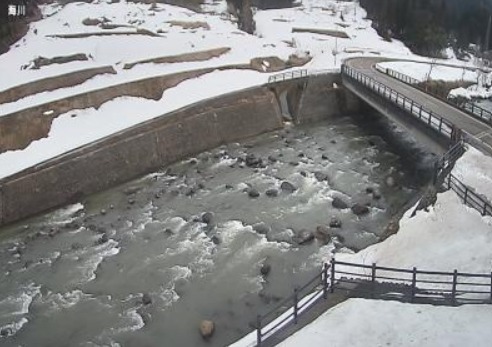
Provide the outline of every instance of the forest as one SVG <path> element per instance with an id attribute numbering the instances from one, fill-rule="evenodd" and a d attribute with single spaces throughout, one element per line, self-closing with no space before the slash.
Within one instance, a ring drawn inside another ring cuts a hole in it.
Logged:
<path id="1" fill-rule="evenodd" d="M 380 35 L 388 39 L 395 38 L 402 40 L 409 48 L 416 53 L 429 56 L 439 57 L 445 47 L 452 47 L 458 53 L 468 49 L 471 42 L 477 45 L 482 50 L 492 47 L 490 39 L 485 43 L 488 23 L 492 11 L 492 0 L 360 0 L 361 6 L 365 8 L 369 18 L 375 21 L 373 25 L 378 31 Z"/>

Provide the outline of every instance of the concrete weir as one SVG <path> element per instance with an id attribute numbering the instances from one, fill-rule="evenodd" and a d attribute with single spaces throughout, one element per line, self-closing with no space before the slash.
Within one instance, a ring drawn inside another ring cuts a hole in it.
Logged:
<path id="1" fill-rule="evenodd" d="M 314 76 L 251 88 L 202 101 L 140 124 L 72 151 L 6 178 L 0 180 L 0 225 L 8 224 L 53 208 L 77 201 L 86 195 L 101 191 L 190 156 L 226 143 L 238 141 L 283 127 L 282 111 L 279 96 L 283 93 L 287 93 L 285 97 L 291 115 L 295 123 L 302 123 L 357 110 L 359 103 L 348 91 L 333 86 L 341 86 L 341 78 L 339 74 L 333 73 L 318 76 Z M 50 105 L 43 105 L 44 109 Z"/>

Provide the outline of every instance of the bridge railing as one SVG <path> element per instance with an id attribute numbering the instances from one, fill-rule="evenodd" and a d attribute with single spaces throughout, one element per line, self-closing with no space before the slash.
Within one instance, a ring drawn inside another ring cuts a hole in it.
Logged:
<path id="1" fill-rule="evenodd" d="M 449 138 L 452 138 L 454 133 L 454 125 L 450 122 L 442 117 L 434 113 L 420 104 L 391 88 L 362 73 L 355 70 L 346 65 L 342 65 L 342 74 L 355 80 L 370 89 L 377 94 L 394 103 L 405 110 L 432 129 Z"/>
<path id="2" fill-rule="evenodd" d="M 347 292 L 350 297 L 373 297 L 378 294 L 378 286 L 390 285 L 391 294 L 383 294 L 387 298 L 393 297 L 402 301 L 409 302 L 424 301 L 449 305 L 484 303 L 492 303 L 492 274 L 478 274 L 459 272 L 455 270 L 451 272 L 427 271 L 419 270 L 415 267 L 411 269 L 405 269 L 379 266 L 374 263 L 370 265 L 338 261 L 334 258 L 328 263 L 324 264 L 322 271 L 301 287 L 294 290 L 294 294 L 281 301 L 275 308 L 265 314 L 257 316 L 256 341 L 256 346 L 260 346 L 285 328 L 292 324 L 298 324 L 301 314 L 306 312 L 339 288 Z"/>
<path id="3" fill-rule="evenodd" d="M 269 76 L 268 83 L 273 83 L 280 82 L 297 78 L 307 77 L 308 75 L 308 70 L 304 69 L 299 69 L 301 70 L 295 70 L 281 73 Z"/>
<path id="4" fill-rule="evenodd" d="M 414 87 L 422 91 L 430 94 L 462 110 L 480 120 L 492 126 L 492 112 L 481 107 L 471 102 L 466 101 L 460 102 L 456 99 L 451 99 L 445 98 L 435 92 L 431 89 L 427 88 L 423 88 L 421 85 L 423 82 L 409 76 L 405 74 L 401 73 L 389 68 L 378 68 L 378 70 L 390 76 Z"/>

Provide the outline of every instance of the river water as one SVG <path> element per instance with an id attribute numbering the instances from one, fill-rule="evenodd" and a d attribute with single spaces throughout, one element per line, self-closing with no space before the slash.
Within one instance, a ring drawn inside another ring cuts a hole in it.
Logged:
<path id="1" fill-rule="evenodd" d="M 365 115 L 357 118 L 344 117 L 310 125 L 289 128 L 260 136 L 249 141 L 227 145 L 199 155 L 118 187 L 90 197 L 79 203 L 0 230 L 0 346 L 225 346 L 249 332 L 257 314 L 266 311 L 280 298 L 291 294 L 292 288 L 306 281 L 333 253 L 355 251 L 378 241 L 387 222 L 413 200 L 432 167 L 432 158 L 383 121 Z M 333 216 L 342 222 L 341 229 L 329 229 L 333 237 L 326 243 L 317 239 L 301 245 L 296 237 L 302 230 L 313 231 L 319 226 L 327 226 Z M 357 202 L 369 205 L 370 214 L 358 217 L 348 209 L 340 210 L 332 207 L 331 200 L 338 196 L 351 205 Z M 198 327 L 202 319 L 214 320 L 216 333 L 208 343 L 201 338 Z M 279 188 L 285 180 L 297 188 L 292 194 Z M 259 272 L 264 263 L 272 268 L 265 277 Z M 252 226 L 261 221 L 268 230 L 255 231 Z M 278 189 L 278 196 L 266 196 L 267 189 Z M 202 219 L 204 212 L 213 212 L 213 220 Z M 259 197 L 250 197 L 251 186 L 259 192 Z M 249 154 L 248 167 L 243 160 Z"/>

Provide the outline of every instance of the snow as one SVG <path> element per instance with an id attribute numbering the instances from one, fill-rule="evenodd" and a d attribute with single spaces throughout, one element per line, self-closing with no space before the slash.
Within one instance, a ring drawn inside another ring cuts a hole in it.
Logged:
<path id="1" fill-rule="evenodd" d="M 489 346 L 492 335 L 490 324 L 492 320 L 492 305 L 469 305 L 457 307 L 443 307 L 428 305 L 417 305 L 403 304 L 398 302 L 360 299 L 350 299 L 324 313 L 318 319 L 277 346 L 281 347 L 316 346 L 350 347 L 382 346 L 402 347 L 417 346 L 449 347 L 468 346 L 482 347 Z"/>
<path id="2" fill-rule="evenodd" d="M 450 82 L 459 81 L 473 83 L 467 88 L 461 87 L 451 90 L 448 96 L 450 98 L 463 97 L 467 99 L 478 98 L 486 99 L 492 97 L 492 73 L 483 71 L 469 64 L 459 67 L 451 65 L 439 65 L 440 63 L 433 64 L 426 62 L 420 62 L 403 61 L 399 62 L 385 62 L 376 64 L 379 70 L 390 69 L 411 77 L 421 82 L 429 80 L 440 80 Z"/>
<path id="3" fill-rule="evenodd" d="M 484 155 L 479 151 L 470 146 L 463 156 L 457 161 L 453 170 L 453 175 L 457 177 L 461 181 L 476 192 L 485 196 L 489 202 L 492 201 L 492 158 Z"/>
<path id="4" fill-rule="evenodd" d="M 469 345 L 475 342 L 477 346 L 488 346 L 489 329 L 486 325 L 475 326 L 476 317 L 481 317 L 488 322 L 492 317 L 492 307 L 487 305 L 469 305 L 458 307 L 442 307 L 427 305 L 405 304 L 396 302 L 358 299 L 350 299 L 326 312 L 312 323 L 279 345 L 284 347 L 302 345 L 315 346 L 325 346 L 327 341 L 334 346 L 384 345 L 401 346 L 438 346 Z M 490 274 L 492 267 L 492 217 L 482 217 L 479 212 L 464 205 L 453 190 L 438 194 L 435 205 L 420 211 L 412 218 L 415 205 L 406 212 L 400 222 L 400 230 L 382 242 L 371 246 L 357 253 L 346 252 L 334 254 L 338 261 L 399 268 L 451 272 L 455 269 L 468 273 Z M 463 179 L 467 185 L 480 187 L 483 192 L 492 191 L 492 183 L 489 175 L 492 162 L 490 158 L 473 148 L 469 149 L 457 163 L 453 173 Z M 248 340 L 253 338 L 254 332 L 236 343 L 234 347 L 248 346 Z M 328 262 L 333 254 L 320 255 L 319 262 Z M 428 283 L 426 287 L 449 289 L 449 286 Z M 432 275 L 425 275 L 426 280 L 444 280 Z M 489 278 L 483 278 L 484 283 L 490 284 Z M 467 330 L 456 329 L 466 324 Z M 349 272 L 357 272 L 357 269 L 351 267 Z M 343 266 L 338 265 L 340 270 L 344 271 Z M 472 282 L 481 282 L 477 278 Z M 353 334 L 354 328 L 359 333 Z"/>
<path id="5" fill-rule="evenodd" d="M 181 83 L 177 87 L 166 90 L 159 101 L 135 97 L 120 97 L 104 103 L 98 110 L 91 108 L 66 112 L 54 120 L 48 137 L 32 142 L 26 149 L 14 151 L 8 151 L 0 155 L 0 179 L 76 148 L 132 126 L 188 105 L 193 102 L 206 99 L 230 92 L 257 85 L 265 82 L 265 76 L 252 71 L 242 70 L 227 70 L 214 72 Z M 229 80 L 227 84 L 219 83 L 224 80 Z"/>
<path id="6" fill-rule="evenodd" d="M 0 117 L 25 109 L 86 92 L 133 81 L 185 71 L 236 64 L 247 64 L 254 57 L 277 56 L 285 61 L 292 53 L 302 56 L 308 53 L 314 58 L 304 68 L 315 71 L 339 68 L 343 58 L 357 55 L 405 57 L 414 56 L 400 41 L 387 42 L 380 38 L 367 19 L 365 11 L 355 2 L 305 0 L 301 7 L 278 10 L 258 11 L 255 16 L 257 32 L 254 36 L 239 31 L 228 15 L 224 15 L 225 1 L 216 2 L 208 1 L 203 14 L 171 5 L 158 4 L 155 11 L 147 4 L 125 2 L 95 1 L 91 3 L 76 2 L 61 6 L 55 3 L 42 6 L 43 19 L 31 24 L 29 31 L 10 51 L 0 56 L 0 66 L 4 67 L 0 81 L 0 91 L 45 78 L 97 67 L 112 66 L 117 73 L 96 76 L 78 85 L 28 96 L 15 102 L 0 104 Z M 86 144 L 191 103 L 232 91 L 266 83 L 271 73 L 232 70 L 228 71 L 215 71 L 199 78 L 188 80 L 166 91 L 158 102 L 142 98 L 120 97 L 106 102 L 98 109 L 71 110 L 55 119 L 47 139 L 36 140 L 23 150 L 10 151 L 0 154 L 0 178 L 4 177 Z M 145 59 L 213 49 L 230 46 L 231 51 L 207 61 L 166 64 L 145 63 L 128 70 L 122 69 L 125 64 Z M 71 55 L 84 52 L 90 60 L 44 66 L 37 70 L 21 68 L 39 56 L 50 57 Z M 92 36 L 83 38 L 56 38 L 51 35 L 107 32 L 136 32 L 137 28 L 159 33 L 160 37 L 137 35 Z M 345 31 L 350 39 L 339 39 L 325 35 L 306 33 L 292 33 L 292 27 L 320 28 Z M 114 24 L 132 25 L 114 29 L 103 29 L 96 26 L 86 26 L 81 22 L 87 18 L 107 18 Z M 198 21 L 207 23 L 211 30 L 201 28 L 190 30 L 171 25 L 170 21 Z"/>
<path id="7" fill-rule="evenodd" d="M 428 212 L 423 210 L 419 211 L 412 217 L 413 208 L 407 211 L 400 222 L 400 230 L 383 242 L 371 246 L 355 254 L 342 254 L 336 255 L 336 260 L 367 264 L 377 263 L 378 266 L 384 266 L 408 269 L 415 267 L 420 270 L 426 270 L 450 272 L 457 268 L 461 272 L 489 274 L 492 266 L 492 217 L 482 217 L 479 212 L 464 205 L 453 191 L 447 191 L 438 195 L 436 204 L 430 207 Z"/>
<path id="8" fill-rule="evenodd" d="M 433 80 L 454 81 L 461 81 L 476 82 L 478 74 L 473 70 L 468 70 L 472 67 L 465 67 L 461 68 L 450 66 L 441 65 L 425 63 L 404 61 L 400 62 L 385 62 L 377 64 L 378 68 L 393 70 L 411 77 L 421 82 L 426 81 L 429 79 Z"/>

